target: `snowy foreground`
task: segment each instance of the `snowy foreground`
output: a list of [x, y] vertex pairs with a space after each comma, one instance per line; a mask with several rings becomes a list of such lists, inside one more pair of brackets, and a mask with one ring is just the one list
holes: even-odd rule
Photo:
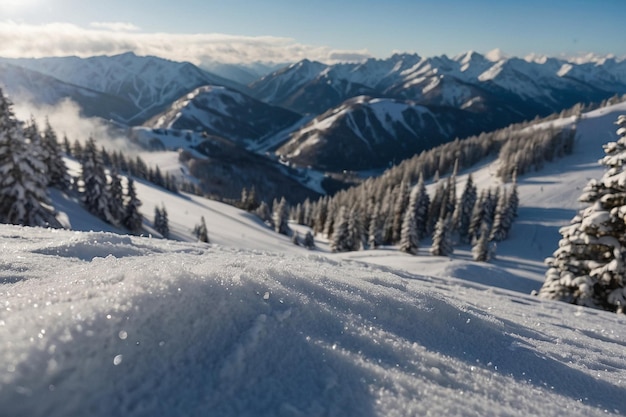
[[626, 317], [539, 299], [529, 295], [452, 278], [431, 278], [351, 261], [339, 261], [315, 255], [281, 254], [111, 234], [58, 231], [0, 225], [0, 415], [5, 416], [447, 416], [537, 416], [626, 414]]

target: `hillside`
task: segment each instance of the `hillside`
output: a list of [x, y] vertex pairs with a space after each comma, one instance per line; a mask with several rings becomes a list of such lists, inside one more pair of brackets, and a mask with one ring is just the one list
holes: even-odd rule
[[[143, 231], [154, 234], [151, 223], [155, 205], [167, 205], [173, 240], [95, 232], [89, 230], [120, 232], [88, 215], [75, 200], [55, 191], [52, 202], [77, 232], [0, 225], [0, 292], [4, 307], [0, 312], [0, 369], [0, 408], [6, 416], [126, 415], [133, 416], [215, 413], [224, 416], [326, 415], [365, 416], [422, 415], [506, 415], [510, 416], [625, 415], [624, 316], [543, 300], [528, 294], [541, 285], [545, 268], [541, 261], [556, 248], [559, 227], [567, 223], [579, 207], [577, 198], [588, 179], [601, 176], [602, 144], [615, 138], [613, 124], [618, 114], [626, 112], [626, 102], [585, 114], [580, 121], [574, 154], [519, 178], [520, 210], [509, 239], [498, 245], [497, 258], [488, 264], [471, 262], [468, 249], [460, 246], [450, 258], [429, 256], [425, 246], [417, 256], [404, 255], [391, 246], [372, 251], [331, 254], [322, 238], [313, 252], [296, 246], [254, 217], [231, 206], [184, 194], [176, 195], [138, 181], [136, 185], [145, 218]], [[489, 160], [471, 171], [478, 185], [491, 182], [496, 166]], [[204, 215], [212, 244], [194, 243], [191, 231]], [[547, 123], [572, 124], [574, 119], [560, 119]]]

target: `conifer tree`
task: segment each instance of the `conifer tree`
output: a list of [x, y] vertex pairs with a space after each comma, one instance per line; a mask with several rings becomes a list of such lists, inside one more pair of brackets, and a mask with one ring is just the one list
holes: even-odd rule
[[164, 205], [163, 204], [161, 208], [155, 205], [155, 215], [153, 224], [155, 229], [163, 238], [168, 239], [169, 237], [169, 223], [167, 211]]
[[111, 180], [108, 187], [109, 201], [109, 210], [112, 219], [112, 223], [116, 225], [120, 225], [125, 216], [126, 209], [124, 202], [124, 193], [121, 178], [116, 171], [111, 171], [110, 176]]
[[464, 190], [459, 203], [455, 211], [456, 216], [453, 220], [456, 224], [457, 231], [462, 242], [469, 243], [469, 232], [473, 209], [475, 205], [477, 197], [477, 190], [471, 174], [468, 177]]
[[562, 236], [558, 248], [551, 258], [546, 259], [549, 268], [546, 274], [546, 279], [539, 292], [539, 296], [621, 313], [626, 312], [626, 269], [625, 265], [626, 241], [626, 172], [623, 167], [626, 162], [626, 116], [619, 116], [618, 121], [618, 140], [604, 145], [605, 157], [600, 161], [608, 169], [600, 180], [592, 180], [586, 187], [580, 200], [591, 204], [573, 218], [571, 224], [559, 230]]
[[450, 239], [450, 219], [449, 217], [445, 219], [438, 219], [433, 236], [433, 240], [432, 245], [430, 249], [430, 253], [435, 256], [450, 256], [453, 252], [453, 248]]
[[300, 240], [299, 233], [296, 231], [294, 231], [292, 235], [291, 240], [294, 245], [299, 246], [300, 244]]
[[352, 244], [350, 241], [350, 235], [348, 226], [349, 222], [349, 214], [345, 206], [342, 205], [337, 215], [337, 219], [334, 226], [334, 231], [330, 240], [330, 248], [332, 252], [345, 252], [351, 250]]
[[428, 220], [428, 215], [430, 203], [430, 198], [427, 192], [423, 176], [423, 172], [420, 171], [419, 177], [417, 185], [418, 190], [418, 194], [416, 206], [416, 213], [415, 217], [417, 234], [418, 240], [420, 240], [427, 236]]
[[283, 196], [280, 201], [274, 207], [273, 217], [274, 229], [277, 233], [288, 235], [290, 230], [288, 223], [289, 215], [288, 209], [289, 210], [287, 203]]
[[499, 199], [495, 211], [494, 220], [489, 238], [489, 240], [499, 242], [503, 240], [508, 236], [508, 232], [512, 223], [512, 221], [507, 193], [504, 191], [499, 192]]
[[360, 214], [357, 207], [353, 207], [350, 211], [349, 215], [348, 224], [348, 231], [349, 237], [346, 246], [348, 250], [353, 251], [357, 251], [363, 249], [367, 243]]
[[379, 205], [374, 204], [374, 206], [372, 215], [370, 221], [368, 232], [368, 240], [367, 244], [370, 249], [375, 249], [379, 247], [382, 243], [382, 231], [380, 215], [380, 210]]
[[133, 179], [128, 177], [127, 186], [127, 201], [125, 209], [125, 214], [122, 223], [131, 233], [138, 234], [141, 232], [143, 221], [142, 217], [139, 211], [139, 207], [141, 206], [141, 202], [138, 198], [136, 192]]
[[69, 189], [71, 182], [67, 167], [63, 159], [63, 154], [56, 133], [50, 124], [48, 120], [46, 120], [46, 125], [42, 139], [42, 145], [45, 150], [45, 157], [44, 162], [47, 167], [49, 181], [48, 185], [63, 190]]
[[82, 170], [81, 174], [83, 183], [83, 200], [87, 210], [102, 219], [110, 223], [115, 224], [115, 220], [110, 212], [110, 198], [107, 185], [107, 179], [103, 164], [93, 138], [90, 138], [82, 152]]
[[402, 229], [400, 244], [400, 250], [407, 253], [413, 254], [417, 254], [419, 246], [419, 239], [417, 227], [417, 208], [420, 191], [419, 185], [415, 185], [411, 191], [408, 208], [405, 213]]
[[265, 201], [262, 201], [259, 206], [255, 211], [255, 213], [262, 221], [267, 223], [271, 222], [271, 214], [270, 209], [268, 205]]
[[25, 137], [20, 125], [13, 112], [11, 103], [0, 90], [0, 221], [4, 223], [33, 226], [52, 227], [60, 228], [61, 224], [57, 220], [47, 193], [47, 186], [46, 168], [37, 150], [28, 148], [36, 148], [39, 144], [33, 143]]
[[404, 215], [406, 210], [409, 202], [409, 191], [408, 184], [404, 181], [402, 181], [397, 189], [397, 193], [394, 206], [393, 213], [392, 236], [392, 243], [399, 243], [401, 234]]
[[208, 243], [210, 243], [208, 235], [208, 232], [204, 216], [201, 216], [200, 224], [196, 225], [194, 229], [194, 233], [196, 236], [199, 242]]
[[474, 244], [472, 247], [472, 255], [474, 260], [480, 262], [487, 262], [491, 258], [489, 248], [489, 238], [490, 232], [487, 225], [483, 225], [478, 239], [476, 239]]

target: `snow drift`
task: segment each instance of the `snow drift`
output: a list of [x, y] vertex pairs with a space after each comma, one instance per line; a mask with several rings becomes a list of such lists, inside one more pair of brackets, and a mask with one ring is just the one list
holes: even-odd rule
[[0, 230], [0, 350], [0, 408], [4, 416], [126, 415], [312, 416], [503, 415], [600, 415], [625, 413], [626, 360], [623, 355], [626, 318], [454, 279], [433, 278], [349, 261], [339, 262], [313, 255], [300, 256], [108, 234], [37, 229], [1, 225]]

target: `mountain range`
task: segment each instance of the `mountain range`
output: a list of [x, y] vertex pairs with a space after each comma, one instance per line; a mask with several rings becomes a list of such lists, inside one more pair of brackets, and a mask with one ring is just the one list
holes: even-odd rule
[[396, 54], [386, 59], [369, 59], [360, 63], [326, 64], [304, 60], [286, 66], [244, 85], [232, 79], [248, 81], [258, 73], [247, 68], [213, 65], [222, 75], [217, 75], [194, 65], [130, 53], [86, 58], [0, 59], [0, 84], [14, 98], [52, 104], [68, 97], [77, 102], [86, 116], [97, 116], [123, 126], [157, 133], [165, 130], [193, 132], [227, 141], [267, 159], [307, 170], [333, 172], [378, 170], [442, 143], [563, 110], [579, 103], [599, 102], [615, 95], [626, 93], [626, 62], [611, 58], [581, 63], [551, 58], [520, 59], [481, 54], [471, 51], [454, 57], [441, 56], [425, 58], [415, 54]]

